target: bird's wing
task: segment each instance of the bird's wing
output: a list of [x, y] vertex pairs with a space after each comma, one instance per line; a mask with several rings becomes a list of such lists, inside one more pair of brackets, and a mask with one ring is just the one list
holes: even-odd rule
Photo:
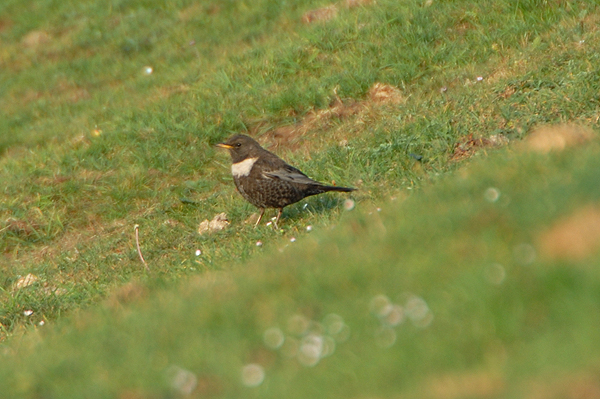
[[263, 170], [263, 176], [267, 178], [281, 180], [301, 184], [322, 184], [318, 182], [311, 179], [299, 170], [289, 165], [285, 164], [272, 169], [267, 169]]

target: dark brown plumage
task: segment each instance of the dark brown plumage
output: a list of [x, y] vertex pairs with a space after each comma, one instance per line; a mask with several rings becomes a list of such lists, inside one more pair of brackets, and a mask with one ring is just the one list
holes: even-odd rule
[[289, 165], [279, 157], [263, 148], [253, 139], [245, 135], [235, 135], [217, 146], [228, 150], [232, 160], [232, 173], [235, 184], [241, 195], [249, 202], [260, 209], [260, 215], [256, 225], [260, 222], [266, 208], [275, 208], [279, 210], [275, 223], [276, 227], [284, 207], [297, 202], [306, 197], [330, 191], [347, 192], [355, 191], [354, 188], [331, 186], [312, 180], [299, 170]]

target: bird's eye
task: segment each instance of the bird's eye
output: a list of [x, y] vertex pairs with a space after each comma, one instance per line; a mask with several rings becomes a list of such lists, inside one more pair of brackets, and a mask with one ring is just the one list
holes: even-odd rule
[[241, 143], [236, 143], [235, 146], [237, 147], [241, 147]]

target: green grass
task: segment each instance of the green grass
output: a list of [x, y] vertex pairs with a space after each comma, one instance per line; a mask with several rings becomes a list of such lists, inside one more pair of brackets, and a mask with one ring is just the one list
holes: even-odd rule
[[[516, 142], [541, 123], [575, 122], [598, 128], [599, 79], [598, 10], [595, 2], [520, 1], [464, 2], [381, 1], [341, 11], [335, 20], [306, 25], [301, 22], [302, 13], [329, 4], [324, 2], [258, 2], [124, 1], [96, 2], [4, 1], [0, 6], [0, 252], [0, 337], [8, 370], [0, 366], [0, 385], [23, 397], [77, 397], [97, 385], [97, 397], [173, 397], [170, 365], [190, 370], [200, 381], [194, 396], [280, 396], [285, 387], [294, 387], [285, 396], [418, 396], [425, 384], [432, 392], [445, 381], [492, 387], [494, 394], [464, 393], [444, 397], [526, 397], [527, 384], [545, 384], [556, 368], [567, 379], [594, 374], [592, 328], [584, 313], [596, 311], [598, 277], [590, 259], [570, 265], [537, 257], [533, 265], [521, 266], [513, 255], [539, 248], [532, 240], [558, 218], [598, 198], [594, 172], [597, 144], [551, 156], [530, 155], [508, 149], [465, 170], [458, 160], [472, 155], [469, 138], [504, 137]], [[281, 233], [243, 223], [254, 210], [235, 193], [229, 172], [229, 159], [211, 145], [238, 131], [250, 133], [312, 177], [361, 188], [354, 196], [358, 210], [343, 216], [342, 196], [317, 196], [285, 210]], [[320, 322], [329, 312], [341, 315], [352, 330], [351, 337], [314, 368], [307, 368], [261, 345], [261, 334], [271, 326], [285, 328], [288, 318], [297, 313]], [[407, 291], [425, 299], [435, 318], [430, 327], [401, 326], [392, 349], [379, 349], [372, 337], [380, 322], [369, 314], [369, 301], [381, 293], [405, 305]], [[240, 368], [249, 362], [263, 365], [268, 377], [256, 390], [239, 385]], [[198, 223], [224, 210], [230, 216], [230, 228], [211, 236], [198, 236]], [[397, 101], [377, 102], [370, 91], [377, 82], [397, 87]], [[146, 274], [136, 252], [133, 225], [140, 224], [141, 248], [152, 272]], [[498, 288], [485, 283], [485, 274], [497, 272], [496, 263], [503, 265], [507, 278]], [[497, 204], [484, 202], [482, 193], [492, 185], [502, 193]], [[38, 278], [32, 286], [17, 290], [18, 279], [30, 273]], [[566, 336], [574, 336], [560, 353], [555, 348]]]
[[[175, 287], [160, 288], [163, 279], [135, 283], [116, 292], [99, 308], [64, 319], [51, 328], [40, 328], [6, 347], [10, 368], [0, 369], [0, 380], [15, 397], [35, 397], [34, 391], [52, 397], [175, 397], [186, 387], [179, 379], [193, 382], [192, 397], [361, 397], [365, 396], [442, 397], [528, 397], [546, 386], [551, 393], [584, 389], [589, 374], [596, 388], [599, 348], [597, 340], [600, 282], [597, 245], [582, 258], [556, 256], [544, 246], [544, 233], [582, 208], [599, 204], [600, 144], [596, 142], [558, 154], [542, 155], [506, 150], [479, 161], [410, 198], [382, 204], [381, 212], [367, 205], [345, 215], [335, 228], [321, 227], [291, 243], [280, 238], [265, 245], [267, 252], [234, 271], [207, 272]], [[276, 327], [290, 343], [312, 334], [334, 338], [335, 352], [310, 367], [311, 358], [290, 357], [284, 348], [271, 350], [264, 342], [264, 333]], [[385, 313], [377, 302], [382, 295], [411, 314], [399, 326], [388, 326], [376, 312]], [[248, 364], [260, 364], [266, 375], [259, 387], [245, 387], [240, 372]], [[330, 314], [340, 316], [350, 333], [345, 337]], [[297, 327], [298, 320], [313, 321], [305, 332]], [[499, 198], [485, 197], [488, 189], [495, 189]]]

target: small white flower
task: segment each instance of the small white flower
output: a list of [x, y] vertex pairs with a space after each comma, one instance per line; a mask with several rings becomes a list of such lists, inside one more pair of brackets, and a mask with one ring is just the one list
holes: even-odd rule
[[264, 381], [265, 375], [264, 368], [257, 364], [246, 364], [242, 369], [241, 378], [244, 385], [248, 387], [255, 387], [260, 385]]
[[489, 187], [484, 193], [484, 197], [487, 201], [492, 203], [496, 202], [499, 198], [500, 196], [500, 192], [497, 188], [493, 187]]
[[355, 202], [351, 199], [346, 199], [344, 202], [344, 209], [348, 211], [351, 211], [355, 206]]
[[179, 366], [173, 365], [168, 367], [166, 371], [166, 375], [171, 387], [181, 394], [185, 395], [189, 395], [196, 389], [197, 385], [197, 379], [196, 375], [192, 372]]
[[285, 341], [285, 337], [283, 332], [277, 327], [273, 327], [266, 330], [263, 335], [263, 340], [266, 346], [272, 349], [278, 349], [282, 346]]

